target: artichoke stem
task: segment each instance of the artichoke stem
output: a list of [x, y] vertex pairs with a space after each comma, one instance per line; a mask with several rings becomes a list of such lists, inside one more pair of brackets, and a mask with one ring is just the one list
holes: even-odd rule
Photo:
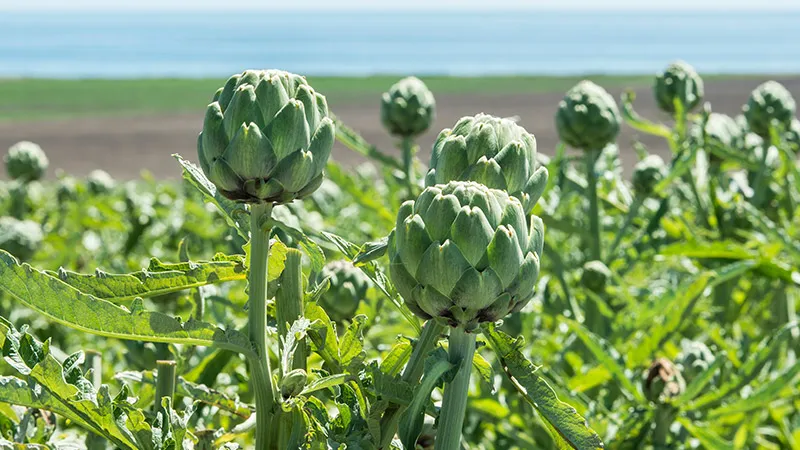
[[461, 446], [461, 438], [467, 403], [473, 357], [475, 352], [476, 334], [466, 332], [463, 328], [451, 328], [449, 339], [449, 359], [457, 371], [452, 381], [445, 386], [444, 393], [435, 443], [435, 450], [459, 450]]
[[589, 260], [602, 260], [600, 234], [601, 236], [601, 230], [599, 212], [599, 205], [597, 193], [597, 175], [595, 165], [600, 152], [598, 149], [585, 150], [585, 158], [587, 177], [587, 188], [586, 193], [589, 201], [590, 239], [589, 245], [590, 253]]
[[[163, 409], [162, 403], [164, 396], [172, 400], [175, 392], [176, 376], [176, 362], [171, 360], [161, 360], [156, 362], [157, 369], [156, 376], [156, 392], [154, 406], [154, 411], [159, 412], [166, 413]], [[165, 415], [162, 420], [167, 421], [170, 419]]]
[[[408, 362], [401, 375], [402, 380], [415, 386], [419, 381], [423, 373], [424, 367], [424, 363], [431, 350], [435, 347], [444, 328], [435, 320], [428, 320], [423, 327], [419, 337], [414, 347]], [[396, 433], [401, 416], [405, 410], [404, 405], [392, 404], [387, 408], [381, 420], [380, 449], [386, 449], [390, 448], [391, 441]]]
[[622, 239], [627, 233], [642, 204], [644, 199], [641, 196], [637, 195], [633, 200], [629, 207], [629, 209], [622, 227], [618, 232], [608, 252], [606, 264], [609, 265], [612, 261], [618, 247]]
[[272, 209], [272, 204], [251, 204], [251, 260], [249, 276], [249, 301], [248, 316], [249, 337], [257, 356], [250, 362], [251, 369], [250, 388], [254, 393], [256, 408], [256, 450], [269, 450], [275, 437], [271, 433], [271, 423], [275, 408], [276, 388], [271, 373], [267, 339], [267, 293], [270, 222]]
[[754, 184], [753, 205], [761, 208], [767, 188], [765, 185], [768, 177], [767, 159], [769, 152], [769, 140], [765, 138], [764, 141], [764, 146], [762, 150], [762, 156]]
[[403, 137], [402, 142], [402, 150], [403, 170], [408, 189], [409, 198], [413, 198], [416, 197], [416, 179], [414, 171], [414, 161], [416, 152], [416, 148], [412, 137]]
[[670, 427], [674, 420], [675, 416], [675, 410], [670, 404], [660, 404], [656, 406], [655, 417], [655, 423], [653, 441], [654, 450], [668, 450], [668, 438], [670, 434]]
[[[289, 248], [287, 252], [284, 270], [280, 277], [280, 287], [276, 294], [276, 310], [278, 331], [281, 338], [285, 343], [290, 328], [297, 319], [303, 317], [304, 311], [304, 298], [302, 280], [302, 252], [296, 249]], [[306, 364], [307, 355], [304, 341], [299, 341], [297, 345], [292, 361], [291, 369], [307, 369]]]

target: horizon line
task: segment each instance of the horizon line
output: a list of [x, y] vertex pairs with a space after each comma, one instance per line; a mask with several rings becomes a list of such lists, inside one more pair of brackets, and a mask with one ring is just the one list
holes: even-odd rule
[[571, 7], [529, 6], [501, 8], [495, 7], [489, 8], [475, 5], [463, 7], [459, 11], [438, 7], [390, 7], [372, 6], [362, 7], [348, 6], [336, 8], [328, 7], [283, 7], [279, 6], [231, 7], [219, 7], [215, 6], [190, 8], [166, 7], [141, 7], [129, 6], [92, 8], [86, 7], [65, 8], [61, 7], [52, 8], [44, 7], [0, 7], [0, 12], [75, 13], [152, 12], [190, 13], [207, 12], [288, 12], [307, 13], [311, 12], [328, 13], [359, 13], [390, 12], [413, 13], [419, 12], [432, 13], [447, 13], [455, 15], [463, 13], [480, 12], [484, 13], [531, 12], [599, 13], [698, 13], [763, 12], [767, 13], [800, 12], [800, 4], [795, 6], [755, 7], [747, 5], [729, 7], [687, 7], [673, 8], [638, 6], [632, 7], [610, 6], [605, 8], [589, 7]]

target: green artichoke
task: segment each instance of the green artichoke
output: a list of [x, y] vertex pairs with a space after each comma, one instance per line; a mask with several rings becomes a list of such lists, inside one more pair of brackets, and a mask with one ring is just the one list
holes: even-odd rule
[[711, 350], [702, 342], [687, 340], [682, 341], [682, 348], [681, 353], [677, 356], [676, 361], [678, 367], [681, 373], [686, 379], [690, 381], [702, 374], [714, 363], [715, 357]]
[[93, 195], [100, 195], [105, 194], [114, 189], [116, 183], [112, 177], [106, 172], [97, 168], [96, 170], [91, 171], [87, 177], [87, 185], [89, 192]]
[[791, 150], [795, 152], [795, 153], [800, 152], [800, 120], [796, 119], [793, 119], [789, 128], [785, 133], [784, 137], [786, 141], [789, 145]]
[[504, 190], [520, 200], [526, 213], [531, 211], [542, 194], [547, 183], [548, 172], [544, 166], [537, 167], [537, 153], [535, 137], [513, 121], [484, 114], [461, 118], [452, 129], [445, 129], [439, 135], [433, 147], [429, 171], [426, 177], [426, 185], [446, 184], [451, 181], [475, 181], [490, 188]]
[[773, 81], [767, 81], [753, 90], [747, 103], [742, 109], [750, 130], [763, 138], [768, 139], [773, 121], [785, 130], [790, 128], [792, 120], [795, 119], [796, 109], [796, 104], [790, 92], [780, 83]]
[[428, 130], [435, 118], [435, 100], [432, 93], [422, 81], [415, 77], [408, 77], [399, 81], [383, 94], [381, 100], [381, 122], [390, 134], [401, 137], [413, 137], [421, 134]]
[[434, 318], [450, 326], [472, 331], [482, 322], [494, 322], [522, 308], [532, 297], [540, 266], [540, 259], [544, 241], [544, 228], [541, 219], [533, 215], [529, 224], [520, 200], [504, 192], [473, 182], [454, 181], [447, 184], [427, 187], [415, 201], [406, 201], [399, 210], [396, 226], [389, 238], [390, 275], [409, 308], [423, 319]]
[[734, 118], [727, 115], [712, 112], [709, 116], [705, 125], [705, 133], [706, 145], [728, 148], [739, 148], [741, 145], [741, 140], [743, 135], [743, 131], [741, 127]]
[[326, 264], [320, 272], [319, 277], [320, 282], [326, 278], [330, 280], [330, 289], [322, 295], [319, 302], [330, 318], [337, 322], [352, 319], [358, 308], [360, 303], [366, 296], [371, 283], [364, 273], [350, 262], [342, 260], [335, 260]]
[[4, 158], [8, 175], [11, 179], [18, 180], [25, 183], [41, 179], [44, 175], [48, 167], [49, 163], [48, 159], [40, 146], [32, 142], [26, 141], [22, 141], [10, 147], [7, 154]]
[[299, 395], [302, 391], [306, 384], [308, 379], [308, 375], [304, 369], [294, 369], [283, 376], [280, 381], [279, 386], [282, 397], [286, 399]]
[[590, 150], [601, 149], [616, 139], [620, 130], [621, 117], [614, 98], [603, 88], [585, 79], [569, 90], [561, 102], [555, 117], [556, 127], [561, 140], [572, 147], [584, 150]]
[[0, 248], [10, 253], [19, 259], [24, 261], [30, 259], [38, 249], [44, 237], [41, 226], [37, 223], [30, 220], [19, 220], [15, 218], [6, 216], [7, 217], [0, 217]]
[[669, 360], [665, 358], [659, 358], [653, 362], [647, 371], [643, 384], [643, 390], [646, 398], [650, 401], [659, 404], [669, 403], [669, 401], [679, 396], [685, 391], [686, 385], [684, 380], [678, 368]]
[[581, 279], [581, 284], [587, 289], [595, 293], [601, 293], [605, 292], [607, 284], [612, 275], [610, 270], [602, 261], [593, 260], [584, 264]]
[[683, 61], [675, 61], [666, 68], [663, 73], [657, 75], [654, 86], [654, 92], [657, 104], [660, 109], [666, 112], [675, 114], [675, 100], [680, 101], [684, 108], [685, 112], [691, 111], [702, 101], [704, 94], [704, 87], [702, 79], [691, 65]]
[[322, 172], [327, 163], [335, 138], [334, 124], [330, 117], [325, 96], [315, 92], [303, 76], [275, 70], [259, 71], [249, 70], [229, 78], [225, 86], [217, 91], [212, 102], [207, 108], [204, 124], [197, 143], [199, 161], [204, 172], [224, 196], [232, 200], [248, 203], [285, 203], [307, 196], [318, 188], [323, 178]]
[[667, 176], [667, 168], [662, 158], [657, 155], [649, 155], [636, 164], [632, 176], [632, 183], [634, 192], [640, 197], [645, 198], [652, 196], [656, 186]]
[[73, 177], [69, 176], [64, 176], [59, 182], [56, 195], [59, 203], [63, 204], [69, 201], [75, 200], [77, 196], [77, 185], [76, 181]]

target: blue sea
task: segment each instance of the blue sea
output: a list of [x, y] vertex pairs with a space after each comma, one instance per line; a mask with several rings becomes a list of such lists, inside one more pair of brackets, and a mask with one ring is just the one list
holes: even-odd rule
[[192, 77], [223, 76], [248, 68], [279, 68], [310, 75], [363, 75], [384, 73], [429, 75], [654, 73], [676, 58], [687, 60], [703, 73], [800, 73], [800, 12], [635, 12], [549, 12], [533, 11], [477, 12], [262, 12], [189, 13], [165, 12], [66, 13], [0, 12], [0, 77]]

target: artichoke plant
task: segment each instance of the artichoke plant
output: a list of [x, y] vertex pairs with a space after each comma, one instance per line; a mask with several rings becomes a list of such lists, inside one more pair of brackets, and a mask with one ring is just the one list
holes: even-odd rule
[[672, 63], [661, 73], [656, 77], [654, 88], [655, 97], [659, 108], [664, 111], [673, 114], [675, 113], [675, 102], [677, 101], [683, 104], [684, 112], [688, 112], [692, 110], [702, 101], [704, 94], [704, 87], [702, 79], [691, 65], [681, 60]]
[[532, 210], [545, 188], [548, 174], [546, 168], [542, 166], [538, 167], [536, 141], [534, 136], [510, 119], [500, 118], [485, 114], [461, 118], [452, 129], [444, 129], [439, 135], [434, 145], [430, 163], [430, 169], [426, 177], [426, 185], [446, 184], [451, 181], [475, 181], [490, 188], [503, 190], [520, 200], [526, 213]]
[[0, 217], [0, 248], [10, 253], [19, 259], [24, 261], [30, 259], [38, 249], [44, 238], [43, 232], [41, 226], [37, 223], [30, 220], [19, 220], [15, 218], [6, 216], [7, 217]]
[[682, 349], [676, 360], [677, 365], [682, 375], [686, 380], [690, 381], [702, 374], [714, 363], [716, 358], [713, 353], [704, 343], [685, 339], [682, 343]]
[[667, 168], [662, 158], [657, 155], [649, 155], [636, 164], [631, 178], [634, 192], [640, 197], [645, 198], [652, 196], [656, 186], [667, 176]]
[[389, 238], [390, 273], [397, 288], [413, 312], [424, 319], [433, 318], [452, 327], [460, 327], [468, 331], [474, 330], [480, 323], [497, 321], [511, 312], [520, 310], [531, 298], [539, 271], [544, 232], [542, 221], [533, 215], [530, 225], [520, 201], [504, 192], [473, 182], [455, 181], [426, 188], [416, 201], [408, 201], [401, 206], [395, 228]]
[[41, 179], [44, 175], [49, 165], [49, 161], [46, 155], [39, 145], [28, 141], [21, 141], [10, 147], [7, 154], [4, 158], [7, 172], [10, 178], [25, 183]]
[[101, 195], [110, 192], [115, 186], [115, 181], [108, 173], [99, 169], [97, 169], [90, 172], [87, 177], [87, 185], [89, 192], [93, 195]]
[[302, 76], [275, 70], [258, 71], [249, 70], [229, 78], [225, 85], [217, 91], [207, 108], [202, 132], [198, 136], [198, 157], [203, 171], [225, 197], [238, 202], [280, 204], [310, 195], [321, 184], [325, 167], [333, 145], [335, 132], [325, 97], [314, 90]]
[[396, 83], [386, 92], [381, 96], [381, 121], [383, 125], [392, 135], [405, 138], [417, 136], [428, 130], [435, 118], [435, 100], [432, 93], [422, 81], [413, 76], [404, 78]]
[[591, 291], [598, 294], [605, 292], [607, 284], [611, 277], [611, 271], [602, 261], [589, 261], [584, 264], [581, 279], [582, 286]]
[[743, 112], [750, 130], [766, 140], [770, 138], [770, 127], [773, 126], [773, 122], [784, 130], [789, 129], [796, 113], [796, 103], [790, 92], [782, 85], [775, 81], [768, 81], [753, 89], [747, 103], [743, 108]]
[[603, 88], [585, 79], [569, 90], [559, 105], [555, 120], [556, 126], [560, 139], [570, 146], [578, 149], [587, 150], [601, 149], [616, 139], [620, 130], [621, 116], [614, 98]]
[[352, 319], [359, 306], [360, 302], [365, 298], [370, 286], [370, 281], [362, 271], [354, 266], [351, 262], [343, 260], [336, 260], [326, 264], [320, 272], [319, 280], [330, 279], [330, 289], [322, 295], [319, 301], [321, 305], [331, 319], [338, 322]]
[[667, 403], [672, 399], [677, 397], [685, 391], [685, 382], [680, 372], [673, 362], [665, 358], [659, 358], [654, 361], [646, 372], [646, 376], [643, 383], [643, 389], [645, 396], [648, 400], [657, 404]]

